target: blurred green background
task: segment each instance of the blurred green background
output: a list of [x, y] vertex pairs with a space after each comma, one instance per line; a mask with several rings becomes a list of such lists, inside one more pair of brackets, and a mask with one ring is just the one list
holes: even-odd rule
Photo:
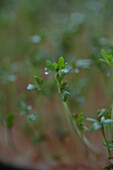
[[[101, 63], [98, 59], [102, 57], [101, 53], [101, 49], [105, 49], [109, 52], [113, 53], [113, 0], [98, 0], [56, 0], [0, 0], [0, 104], [1, 138], [6, 141], [5, 147], [1, 141], [1, 159], [8, 161], [7, 154], [8, 156], [9, 152], [5, 153], [8, 147], [10, 148], [11, 159], [8, 162], [13, 162], [15, 153], [14, 144], [16, 149], [22, 152], [22, 147], [25, 147], [27, 142], [29, 143], [27, 149], [32, 146], [38, 148], [37, 152], [38, 156], [37, 161], [44, 158], [45, 153], [42, 146], [41, 152], [37, 144], [40, 145], [40, 142], [45, 141], [47, 135], [51, 142], [54, 131], [60, 139], [68, 133], [67, 123], [66, 123], [64, 111], [58, 95], [56, 85], [51, 75], [46, 75], [44, 69], [46, 60], [57, 61], [60, 56], [62, 56], [70, 63], [74, 70], [72, 74], [66, 77], [68, 81], [68, 88], [71, 94], [69, 98], [68, 103], [72, 113], [79, 113], [83, 112], [87, 115], [95, 116], [96, 110], [102, 107], [107, 107], [112, 103], [113, 91], [112, 82], [113, 84], [113, 71], [103, 63]], [[37, 75], [42, 76], [47, 83], [43, 94], [37, 94], [34, 92], [28, 92], [26, 89], [28, 83], [34, 83], [34, 76]], [[8, 145], [6, 136], [4, 138], [4, 132], [7, 128], [6, 123], [9, 115], [14, 114], [14, 126], [7, 132], [11, 139], [10, 142], [13, 143], [12, 148]], [[33, 124], [26, 121], [26, 117], [24, 115], [26, 110], [32, 112], [38, 112], [39, 114], [38, 120]], [[51, 143], [46, 153], [46, 158], [56, 154], [59, 156], [54, 158], [58, 161], [60, 156], [60, 152], [56, 153], [59, 147], [64, 147], [59, 145], [55, 152]], [[28, 166], [28, 156], [30, 160], [34, 156], [27, 154], [24, 157]], [[51, 161], [47, 159], [48, 164], [51, 164]], [[26, 142], [22, 144], [24, 139]], [[18, 159], [22, 156], [18, 156], [17, 163]], [[31, 105], [32, 109], [28, 106]], [[34, 153], [35, 148], [32, 152]]]

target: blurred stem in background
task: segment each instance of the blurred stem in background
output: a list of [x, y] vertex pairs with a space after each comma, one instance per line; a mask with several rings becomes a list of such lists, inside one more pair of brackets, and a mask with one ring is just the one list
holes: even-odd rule
[[[111, 124], [111, 140], [113, 143], [113, 124]], [[112, 104], [111, 117], [112, 121], [113, 119], [113, 104]]]
[[[81, 133], [78, 127], [77, 128], [76, 120], [75, 122], [72, 118], [72, 115], [70, 110], [68, 106], [66, 101], [63, 101], [64, 109], [65, 107], [67, 121], [71, 132], [76, 142], [76, 138], [75, 134], [76, 132], [82, 141], [83, 139], [83, 144], [84, 142], [86, 146], [89, 147], [92, 152], [96, 155], [96, 153], [95, 149], [88, 140], [82, 133], [82, 131]], [[59, 82], [57, 80], [56, 75], [55, 77], [59, 93], [60, 94], [61, 94], [61, 90], [59, 84]]]
[[67, 120], [70, 128], [70, 130], [73, 135], [75, 140], [76, 140], [76, 139], [75, 133], [77, 133], [80, 138], [81, 140], [82, 138], [82, 140], [86, 146], [90, 148], [91, 151], [95, 154], [96, 154], [95, 148], [93, 148], [93, 147], [86, 137], [84, 136], [82, 132], [80, 132], [79, 128], [77, 126], [76, 122], [72, 120], [72, 115], [66, 102], [63, 102], [63, 103], [66, 113]]

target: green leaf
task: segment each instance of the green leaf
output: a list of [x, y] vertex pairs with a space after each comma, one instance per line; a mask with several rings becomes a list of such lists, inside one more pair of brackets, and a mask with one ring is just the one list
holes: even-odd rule
[[55, 62], [53, 62], [53, 65], [56, 70], [58, 67], [57, 63]]
[[48, 60], [46, 62], [47, 71], [53, 73], [56, 71], [56, 70], [53, 64]]
[[[108, 141], [110, 148], [113, 148], [113, 142], [109, 141]], [[103, 146], [107, 146], [106, 142], [102, 143], [105, 145]]]
[[91, 118], [87, 118], [86, 120], [91, 123], [99, 122], [95, 119]]
[[89, 130], [90, 134], [95, 130], [97, 130], [101, 128], [101, 125], [99, 121], [95, 119], [91, 118], [89, 118], [85, 119], [90, 122], [91, 124], [92, 122], [92, 125]]
[[112, 167], [113, 169], [113, 164], [111, 164], [103, 168], [106, 170], [111, 170]]
[[63, 91], [63, 95], [64, 99], [62, 100], [66, 101], [68, 96], [71, 95], [68, 91]]
[[61, 86], [61, 90], [64, 90], [65, 89], [67, 85], [67, 81], [63, 82]]
[[84, 114], [80, 113], [79, 115], [78, 113], [78, 117], [77, 120], [80, 127], [81, 123], [83, 123], [84, 118]]
[[66, 62], [62, 68], [63, 69], [67, 68], [68, 64], [68, 62]]
[[35, 79], [38, 85], [42, 85], [43, 83], [43, 79], [38, 76], [34, 76]]
[[62, 57], [60, 57], [58, 61], [58, 66], [60, 70], [63, 66], [64, 64], [64, 58]]
[[94, 122], [96, 123], [93, 123], [89, 130], [90, 134], [95, 130], [97, 130], [101, 128], [101, 124], [100, 126], [99, 122]]
[[109, 124], [113, 123], [113, 120], [109, 119], [106, 119], [104, 122], [104, 124]]
[[57, 74], [56, 79], [57, 77], [57, 82], [58, 80], [59, 84], [61, 84], [61, 80], [62, 81], [64, 77], [64, 73], [62, 71], [61, 73], [61, 69]]
[[101, 124], [104, 124], [105, 120], [105, 117], [103, 117], [105, 116], [101, 117]]
[[98, 117], [104, 116], [102, 115], [107, 111], [105, 110], [107, 109], [103, 108], [99, 110], [98, 113]]
[[107, 61], [108, 59], [108, 55], [104, 49], [102, 49], [101, 52], [103, 56]]
[[113, 165], [113, 157], [109, 158], [108, 158], [111, 164]]
[[84, 126], [81, 127], [86, 131], [90, 130], [87, 128], [89, 127]]
[[37, 89], [35, 85], [31, 84], [28, 84], [27, 89], [28, 90], [36, 90]]
[[108, 63], [105, 59], [99, 59], [99, 61], [109, 64]]
[[21, 115], [29, 114], [29, 113], [32, 108], [32, 106], [31, 105], [27, 105], [23, 100], [20, 104], [21, 109], [22, 107]]
[[68, 74], [69, 72], [70, 74], [71, 69], [69, 68], [64, 68], [66, 69], [62, 69], [58, 71], [57, 76], [57, 81], [61, 83], [62, 79], [63, 81], [64, 76]]
[[113, 58], [112, 54], [107, 54], [105, 50], [102, 50], [101, 52], [105, 60], [105, 61], [101, 59], [101, 61], [102, 61], [112, 66], [113, 68]]
[[83, 130], [88, 130], [87, 126], [86, 128], [84, 121], [83, 123], [84, 118], [84, 114], [83, 113], [79, 113], [81, 114], [78, 114], [77, 120], [78, 126], [80, 130], [85, 129]]
[[27, 120], [30, 121], [35, 121], [36, 119], [36, 117], [38, 113], [34, 113], [32, 114], [27, 116]]
[[10, 128], [13, 126], [14, 122], [14, 114], [10, 113], [12, 114], [9, 114], [6, 118], [7, 127]]

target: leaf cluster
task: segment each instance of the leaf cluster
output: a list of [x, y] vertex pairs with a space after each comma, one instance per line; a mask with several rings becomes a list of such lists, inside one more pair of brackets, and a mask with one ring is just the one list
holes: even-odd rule
[[88, 129], [85, 124], [84, 120], [85, 116], [83, 113], [81, 113], [77, 115], [73, 114], [75, 115], [72, 116], [73, 120], [74, 118], [77, 123], [78, 127], [80, 131], [85, 130], [85, 131], [88, 130]]
[[105, 59], [100, 59], [100, 61], [101, 61], [108, 64], [112, 67], [113, 67], [113, 55], [112, 54], [108, 54], [105, 50], [102, 50], [101, 52], [104, 58]]
[[57, 83], [60, 95], [60, 99], [65, 102], [67, 99], [68, 95], [70, 95], [70, 94], [66, 89], [67, 85], [67, 81], [64, 80], [64, 76], [71, 72], [71, 68], [69, 67], [68, 63], [66, 63], [64, 62], [64, 58], [62, 57], [60, 57], [58, 61], [58, 63], [54, 62], [52, 64], [52, 62], [48, 60], [46, 63], [47, 71], [50, 72], [55, 75], [55, 76]]
[[102, 127], [106, 127], [108, 132], [111, 130], [111, 125], [113, 122], [113, 120], [111, 118], [111, 107], [107, 110], [104, 108], [101, 109], [97, 111], [98, 117], [97, 115], [97, 119], [90, 118], [86, 118], [88, 119], [86, 120], [92, 124], [89, 130], [90, 134], [91, 133], [95, 130], [101, 129]]
[[20, 105], [20, 106], [22, 109], [21, 113], [19, 114], [23, 115], [27, 115], [27, 119], [26, 117], [27, 121], [35, 121], [37, 118], [38, 113], [37, 112], [35, 113], [30, 114], [30, 112], [32, 108], [31, 106], [26, 104], [25, 102], [21, 102]]
[[20, 102], [20, 107], [22, 110], [20, 114], [23, 115], [28, 115], [30, 112], [32, 108], [32, 106], [30, 105], [28, 105], [23, 101]]
[[42, 78], [38, 76], [34, 76], [35, 80], [35, 84], [28, 84], [27, 89], [28, 90], [34, 90], [38, 91], [38, 92], [42, 90], [43, 86], [43, 79]]
[[[110, 149], [111, 152], [113, 149], [113, 142], [112, 141], [108, 141]], [[103, 146], [107, 146], [106, 142], [102, 143], [105, 145]]]

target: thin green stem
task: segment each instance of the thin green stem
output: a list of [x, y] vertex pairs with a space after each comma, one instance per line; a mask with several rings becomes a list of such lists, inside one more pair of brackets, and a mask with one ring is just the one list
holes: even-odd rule
[[85, 144], [85, 145], [89, 147], [94, 154], [96, 154], [96, 153], [93, 147], [86, 137], [82, 134], [82, 136], [79, 129], [77, 126], [76, 122], [72, 120], [72, 118], [70, 110], [66, 102], [63, 102], [64, 107], [66, 111], [66, 115], [69, 126], [72, 133], [75, 139], [75, 133], [77, 133], [79, 137], [80, 137]]
[[109, 157], [110, 160], [112, 156], [111, 157], [111, 153], [109, 143], [105, 133], [104, 127], [102, 126], [101, 130], [105, 141], [107, 146], [108, 153]]
[[[113, 143], [113, 124], [111, 124], [111, 140]], [[113, 119], [113, 107], [112, 105], [111, 117], [112, 121]]]
[[[93, 147], [86, 137], [83, 135], [81, 137], [81, 134], [79, 128], [78, 128], [75, 120], [72, 120], [72, 117], [71, 112], [66, 102], [63, 101], [64, 109], [65, 107], [67, 121], [71, 132], [75, 140], [76, 140], [76, 138], [75, 133], [79, 134], [78, 135], [82, 140], [85, 144], [85, 145], [89, 147], [94, 154], [96, 154], [96, 153]], [[56, 78], [56, 75], [54, 75], [55, 79], [57, 83], [58, 90], [59, 94], [61, 93], [60, 86], [60, 85]]]
[[5, 132], [6, 134], [8, 147], [12, 149], [13, 151], [18, 152], [19, 152], [19, 151], [14, 141], [12, 133], [12, 128], [9, 129], [7, 126], [7, 124], [5, 120], [4, 121]]
[[66, 115], [69, 126], [70, 129], [73, 134], [74, 138], [76, 138], [75, 133], [76, 131], [77, 133], [80, 137], [80, 132], [75, 122], [74, 124], [73, 122], [70, 111], [66, 102], [63, 102], [64, 107], [66, 112]]

